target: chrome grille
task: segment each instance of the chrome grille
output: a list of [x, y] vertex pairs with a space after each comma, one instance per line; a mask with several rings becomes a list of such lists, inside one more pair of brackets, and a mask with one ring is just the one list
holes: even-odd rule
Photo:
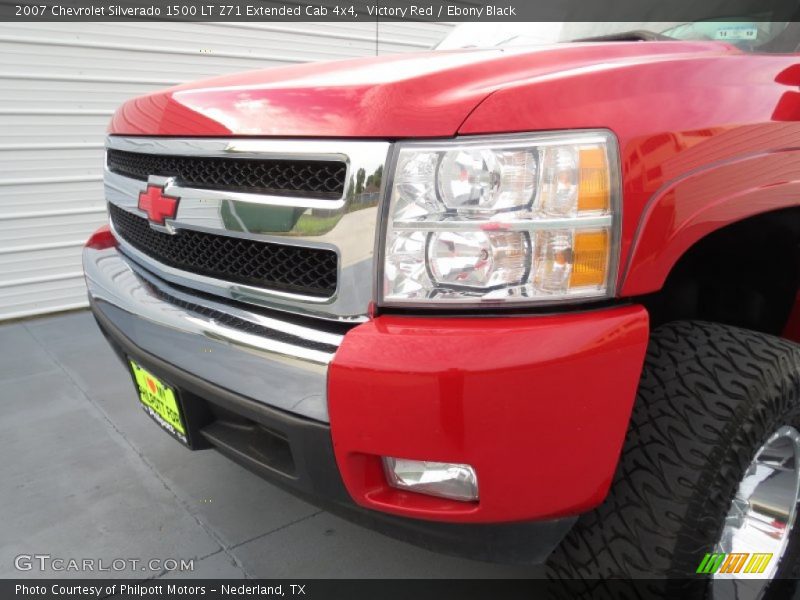
[[[373, 295], [373, 256], [378, 219], [378, 206], [384, 190], [384, 170], [390, 155], [391, 143], [382, 140], [235, 138], [189, 138], [110, 135], [106, 141], [105, 195], [122, 252], [165, 282], [206, 294], [302, 316], [349, 322], [366, 320]], [[153, 187], [161, 188], [161, 195], [178, 199], [177, 212], [162, 225], [147, 221], [138, 201], [142, 193]]]

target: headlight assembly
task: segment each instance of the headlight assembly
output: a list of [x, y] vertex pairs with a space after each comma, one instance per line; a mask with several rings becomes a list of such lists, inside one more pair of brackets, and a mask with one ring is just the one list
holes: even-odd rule
[[612, 296], [618, 256], [619, 180], [616, 140], [608, 131], [573, 131], [556, 133], [504, 136], [480, 136], [437, 142], [398, 143], [384, 215], [385, 222], [380, 279], [381, 304], [426, 306], [438, 304], [537, 304]]

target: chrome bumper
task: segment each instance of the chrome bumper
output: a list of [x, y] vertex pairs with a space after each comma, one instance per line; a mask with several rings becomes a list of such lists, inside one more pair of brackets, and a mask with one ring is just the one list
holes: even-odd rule
[[269, 316], [251, 311], [245, 306], [218, 302], [206, 296], [198, 296], [169, 285], [143, 269], [114, 247], [100, 250], [86, 247], [82, 256], [88, 291], [95, 310], [99, 311], [138, 348], [213, 384], [272, 407], [324, 422], [328, 421], [326, 389], [328, 366], [342, 340], [344, 331], [324, 322], [317, 328], [307, 319], [299, 321], [290, 316]]

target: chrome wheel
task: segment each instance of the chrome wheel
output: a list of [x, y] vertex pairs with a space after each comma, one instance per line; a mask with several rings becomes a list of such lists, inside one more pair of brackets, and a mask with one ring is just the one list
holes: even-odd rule
[[761, 597], [769, 580], [774, 577], [789, 543], [792, 528], [795, 523], [800, 495], [800, 434], [794, 427], [784, 426], [775, 432], [756, 454], [739, 485], [714, 552], [728, 555], [711, 581], [713, 599], [734, 598], [755, 600]]

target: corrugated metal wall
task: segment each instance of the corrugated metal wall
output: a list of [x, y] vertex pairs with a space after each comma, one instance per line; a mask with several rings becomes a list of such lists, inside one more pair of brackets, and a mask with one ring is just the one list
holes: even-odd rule
[[283, 23], [261, 24], [229, 23], [4, 23], [0, 33], [0, 320], [86, 306], [80, 263], [80, 248], [90, 233], [106, 220], [100, 175], [105, 126], [115, 107], [127, 98], [181, 82], [224, 73], [301, 62], [424, 50], [447, 34], [452, 25], [437, 23]]

